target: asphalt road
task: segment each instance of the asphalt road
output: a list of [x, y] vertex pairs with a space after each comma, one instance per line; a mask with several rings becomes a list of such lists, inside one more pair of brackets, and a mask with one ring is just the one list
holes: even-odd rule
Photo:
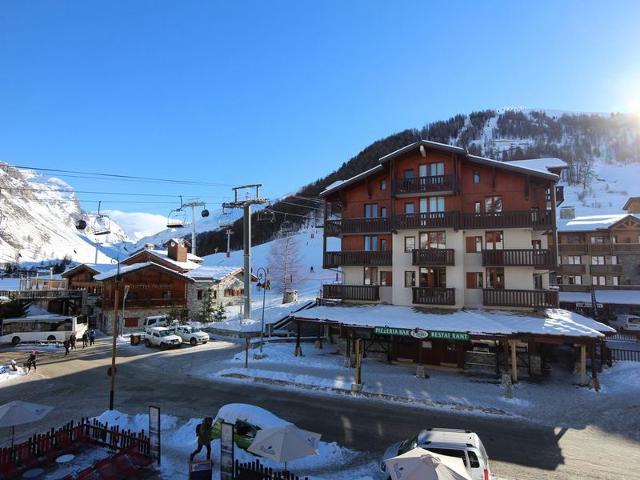
[[[276, 389], [252, 384], [219, 383], [205, 377], [203, 371], [217, 360], [228, 357], [239, 347], [226, 342], [213, 342], [207, 345], [163, 352], [142, 347], [121, 348], [114, 407], [127, 413], [145, 413], [149, 404], [159, 405], [165, 413], [185, 419], [214, 414], [221, 405], [234, 402], [251, 403], [265, 408], [305, 429], [321, 433], [324, 439], [367, 453], [372, 460], [377, 459], [389, 444], [413, 436], [420, 428], [433, 427], [464, 428], [477, 432], [485, 444], [496, 476], [509, 479], [640, 479], [640, 444], [622, 435], [611, 435], [593, 424], [574, 429], [542, 425], [538, 422], [521, 422], [493, 417], [464, 415], [450, 411], [408, 407], [368, 400]], [[109, 379], [105, 373], [110, 361], [110, 344], [106, 338], [90, 349], [76, 351], [66, 358], [60, 354], [43, 354], [37, 371], [24, 379], [0, 385], [0, 404], [16, 398], [55, 406], [55, 411], [41, 422], [20, 430], [23, 436], [83, 416], [97, 415], [108, 408]], [[12, 357], [21, 362], [28, 352], [15, 352], [9, 347], [0, 350], [0, 361], [5, 362]], [[9, 432], [5, 429], [0, 431], [1, 438], [7, 438]]]

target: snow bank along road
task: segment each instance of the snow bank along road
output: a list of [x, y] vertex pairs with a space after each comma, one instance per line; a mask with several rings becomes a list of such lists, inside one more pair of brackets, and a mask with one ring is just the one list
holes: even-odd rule
[[[228, 357], [238, 346], [231, 343], [215, 341], [204, 346], [168, 351], [127, 346], [119, 349], [121, 355], [116, 388], [116, 408], [127, 413], [146, 413], [148, 404], [159, 404], [164, 413], [178, 416], [185, 421], [193, 417], [215, 414], [221, 405], [233, 402], [254, 403], [306, 429], [321, 433], [324, 439], [367, 453], [376, 461], [390, 443], [413, 436], [418, 429], [431, 426], [469, 429], [478, 433], [486, 445], [495, 473], [501, 478], [524, 480], [531, 479], [640, 479], [640, 445], [630, 436], [612, 435], [593, 425], [582, 425], [577, 428], [550, 427], [487, 416], [469, 416], [443, 410], [431, 410], [366, 400], [273, 389], [257, 385], [218, 383], [196, 373], [207, 365]], [[17, 398], [56, 406], [55, 410], [40, 423], [26, 426], [18, 431], [24, 435], [85, 415], [97, 415], [107, 409], [109, 380], [105, 373], [110, 360], [109, 339], [100, 339], [94, 348], [73, 352], [67, 359], [60, 353], [43, 353], [37, 373], [0, 385], [0, 404]], [[7, 347], [0, 350], [0, 362], [13, 358], [20, 362], [27, 352], [17, 352]], [[0, 429], [1, 438], [7, 438], [8, 433]], [[604, 412], [592, 412], [595, 418]]]

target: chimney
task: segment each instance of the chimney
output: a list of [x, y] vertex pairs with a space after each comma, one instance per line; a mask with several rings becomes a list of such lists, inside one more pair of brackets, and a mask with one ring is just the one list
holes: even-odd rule
[[188, 250], [185, 244], [185, 242], [174, 239], [171, 239], [167, 245], [167, 253], [169, 258], [176, 261], [181, 262], [186, 262]]

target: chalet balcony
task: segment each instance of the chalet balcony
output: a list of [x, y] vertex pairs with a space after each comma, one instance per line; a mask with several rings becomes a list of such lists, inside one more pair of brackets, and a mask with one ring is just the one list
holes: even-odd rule
[[379, 287], [378, 285], [354, 285], [332, 284], [325, 284], [323, 287], [323, 298], [328, 299], [347, 300], [369, 302], [376, 302], [380, 300]]
[[618, 264], [610, 264], [606, 265], [589, 265], [590, 275], [619, 275], [623, 273], [622, 265]]
[[323, 264], [324, 268], [335, 268], [341, 266], [388, 266], [392, 265], [392, 253], [389, 249], [385, 251], [347, 251], [325, 252]]
[[539, 268], [554, 268], [556, 265], [556, 259], [553, 251], [545, 249], [505, 249], [501, 250], [483, 250], [482, 255], [482, 262], [483, 266], [529, 266]]
[[640, 254], [640, 243], [614, 243], [613, 246], [613, 254]]
[[586, 254], [589, 252], [589, 245], [585, 243], [562, 243], [558, 245], [558, 249], [560, 254], [565, 254], [565, 255], [569, 254], [573, 255]]
[[341, 219], [327, 220], [325, 227], [325, 234], [328, 236], [339, 236], [342, 234], [358, 234], [381, 233], [391, 232], [391, 220], [387, 217], [374, 217], [372, 218], [357, 218]]
[[592, 255], [611, 255], [613, 251], [613, 244], [609, 243], [594, 243], [589, 245], [589, 253]]
[[[143, 298], [131, 299], [127, 298], [125, 302], [125, 309], [144, 308], [161, 308], [184, 307], [186, 306], [186, 302], [184, 298], [163, 299], [161, 298]], [[102, 303], [102, 309], [105, 310], [113, 309], [113, 300], [112, 298], [107, 301], [105, 298]], [[119, 304], [119, 308], [122, 308], [122, 303], [120, 300]]]
[[556, 273], [560, 275], [582, 275], [586, 273], [586, 266], [582, 264], [562, 264], [557, 267]]
[[413, 287], [413, 303], [423, 305], [455, 305], [455, 288], [431, 287]]
[[553, 227], [553, 212], [542, 210], [536, 210], [534, 211], [520, 211], [485, 213], [462, 213], [461, 224], [462, 228], [469, 229], [508, 228], [525, 228], [544, 229]]
[[450, 228], [459, 229], [459, 212], [453, 211], [451, 212], [436, 212], [424, 213], [404, 214], [396, 215], [394, 218], [394, 229], [409, 229], [432, 228]]
[[453, 266], [455, 253], [454, 249], [414, 249], [412, 252], [412, 265], [417, 266]]
[[488, 289], [483, 289], [483, 306], [508, 307], [558, 308], [559, 298], [558, 291], [554, 290], [540, 290]]
[[450, 192], [454, 190], [455, 182], [455, 177], [452, 175], [438, 175], [436, 176], [430, 176], [401, 179], [396, 179], [393, 184], [393, 194], [397, 196], [404, 196], [429, 193], [439, 193]]

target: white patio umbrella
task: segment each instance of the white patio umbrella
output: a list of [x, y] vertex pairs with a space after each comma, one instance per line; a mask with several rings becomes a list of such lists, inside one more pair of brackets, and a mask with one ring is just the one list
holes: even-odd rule
[[291, 424], [283, 427], [267, 428], [259, 430], [248, 451], [277, 462], [286, 464], [289, 461], [317, 454], [317, 449], [321, 435], [300, 429]]
[[386, 470], [393, 480], [472, 480], [465, 467], [463, 461], [459, 458], [432, 453], [422, 448], [418, 447], [403, 454], [384, 461], [386, 466]]
[[0, 427], [11, 427], [12, 431], [12, 447], [13, 447], [15, 435], [15, 426], [33, 422], [41, 419], [49, 413], [53, 407], [16, 400], [0, 406]]

